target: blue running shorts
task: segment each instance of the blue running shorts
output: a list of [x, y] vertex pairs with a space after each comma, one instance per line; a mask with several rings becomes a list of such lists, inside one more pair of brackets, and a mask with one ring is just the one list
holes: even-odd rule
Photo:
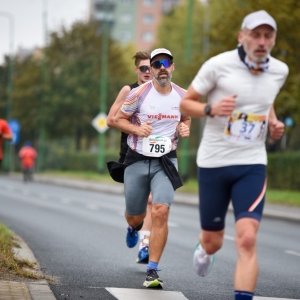
[[258, 164], [253, 165], [240, 165], [212, 168], [198, 168], [199, 204], [201, 229], [209, 231], [219, 231], [224, 229], [226, 214], [231, 200], [234, 210], [235, 220], [237, 221], [242, 218], [253, 218], [259, 221], [261, 220], [265, 200], [266, 182], [266, 165]]

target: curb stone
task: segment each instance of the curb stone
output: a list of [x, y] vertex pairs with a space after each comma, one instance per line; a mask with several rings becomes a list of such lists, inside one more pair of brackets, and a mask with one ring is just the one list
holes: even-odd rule
[[[56, 300], [54, 295], [50, 288], [48, 282], [44, 279], [39, 280], [27, 282], [0, 280], [0, 300], [13, 300], [17, 299], [28, 300]], [[17, 235], [14, 234], [15, 239], [21, 248], [12, 247], [16, 257], [20, 259], [24, 259], [34, 263], [34, 272], [42, 278], [44, 277], [39, 265], [33, 253], [23, 239]]]

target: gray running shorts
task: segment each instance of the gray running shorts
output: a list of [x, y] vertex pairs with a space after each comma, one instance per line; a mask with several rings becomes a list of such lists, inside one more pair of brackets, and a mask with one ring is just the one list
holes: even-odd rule
[[[160, 203], [171, 207], [174, 198], [175, 192], [170, 181], [159, 162], [159, 159], [148, 160], [138, 161], [126, 167], [124, 175], [124, 184], [126, 207], [126, 213], [129, 215], [140, 215], [145, 213], [149, 194], [152, 193], [152, 204]], [[170, 158], [177, 170], [178, 168], [177, 158]]]

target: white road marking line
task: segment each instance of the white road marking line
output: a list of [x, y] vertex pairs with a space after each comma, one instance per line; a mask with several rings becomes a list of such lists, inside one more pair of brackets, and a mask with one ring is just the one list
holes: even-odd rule
[[40, 198], [43, 198], [41, 199], [45, 200], [49, 197], [48, 196], [47, 194], [40, 194]]
[[171, 227], [178, 227], [180, 226], [176, 223], [172, 222], [168, 222], [168, 226]]
[[61, 200], [63, 204], [70, 204], [71, 202], [71, 200], [67, 198], [62, 198]]
[[284, 253], [292, 255], [299, 256], [300, 258], [300, 253], [295, 251], [289, 250], [285, 250]]
[[224, 239], [227, 240], [234, 241], [235, 240], [234, 236], [226, 235], [224, 235]]
[[268, 300], [266, 299], [271, 300], [300, 300], [300, 299], [293, 299], [281, 298], [267, 297], [260, 297], [254, 296], [254, 298], [252, 299], [257, 300]]
[[160, 291], [141, 289], [136, 289], [116, 288], [106, 288], [106, 290], [119, 300], [154, 300], [152, 299], [159, 300], [188, 300], [181, 292], [173, 291], [164, 291], [158, 290]]
[[30, 193], [30, 191], [28, 190], [23, 190], [23, 194], [25, 195], [29, 195]]
[[88, 204], [86, 207], [88, 208], [86, 209], [94, 210], [95, 211], [99, 209], [99, 206], [97, 205], [92, 204]]
[[[119, 300], [141, 300], [139, 299], [148, 300], [188, 300], [181, 292], [173, 291], [165, 291], [159, 290], [159, 291], [144, 289], [136, 289], [116, 288], [106, 288], [106, 290]], [[300, 299], [275, 298], [273, 297], [262, 297], [254, 296], [254, 300], [300, 300]], [[99, 288], [97, 287], [88, 287], [91, 288]]]

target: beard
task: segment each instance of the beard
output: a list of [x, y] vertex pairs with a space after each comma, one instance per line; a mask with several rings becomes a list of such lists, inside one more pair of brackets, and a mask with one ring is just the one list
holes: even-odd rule
[[[168, 84], [171, 80], [172, 76], [173, 75], [165, 72], [161, 72], [163, 73], [159, 73], [156, 77], [155, 75], [154, 78], [159, 85], [163, 87], [168, 85]], [[160, 78], [159, 76], [161, 75], [167, 75], [167, 77], [165, 78]]]
[[[271, 52], [265, 49], [264, 50], [266, 51], [265, 54], [266, 55], [260, 56], [255, 55], [255, 50], [252, 50], [252, 52], [249, 48], [251, 47], [248, 47], [245, 43], [243, 46], [246, 53], [247, 53], [248, 57], [250, 57], [252, 61], [254, 61], [256, 63], [261, 63], [266, 61], [270, 53]], [[258, 50], [257, 48], [256, 50]]]

